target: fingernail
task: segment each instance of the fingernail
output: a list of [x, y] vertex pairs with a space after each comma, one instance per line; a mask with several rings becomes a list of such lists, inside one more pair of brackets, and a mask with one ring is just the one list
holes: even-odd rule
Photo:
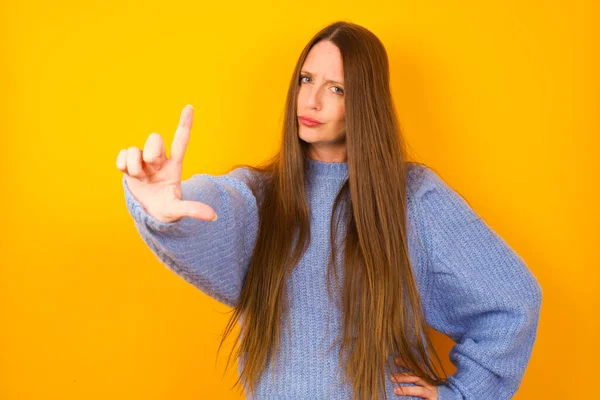
[[218, 216], [215, 212], [215, 216], [212, 220], [212, 221], [216, 221], [218, 218]]

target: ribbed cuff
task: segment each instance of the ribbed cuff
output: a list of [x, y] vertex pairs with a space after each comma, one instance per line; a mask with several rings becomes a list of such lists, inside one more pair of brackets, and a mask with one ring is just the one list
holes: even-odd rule
[[438, 394], [438, 400], [456, 400], [457, 398], [456, 394], [454, 392], [449, 386], [445, 385], [439, 385], [437, 386]]

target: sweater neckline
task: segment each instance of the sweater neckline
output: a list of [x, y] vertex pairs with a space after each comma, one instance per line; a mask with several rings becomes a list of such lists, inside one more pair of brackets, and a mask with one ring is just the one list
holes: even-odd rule
[[321, 177], [337, 179], [342, 179], [347, 177], [348, 169], [347, 162], [329, 162], [314, 160], [307, 156], [306, 159], [306, 170], [309, 175], [313, 177]]

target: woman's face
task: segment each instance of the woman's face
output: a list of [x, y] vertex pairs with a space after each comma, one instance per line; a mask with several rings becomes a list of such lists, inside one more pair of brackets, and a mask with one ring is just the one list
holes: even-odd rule
[[[345, 119], [344, 88], [342, 59], [338, 48], [331, 41], [320, 41], [310, 50], [301, 69], [299, 80], [299, 89], [297, 105], [297, 112], [300, 138], [309, 144], [309, 153], [313, 159], [325, 161], [343, 161], [346, 157], [345, 134], [346, 136]], [[323, 123], [317, 126], [306, 126], [299, 117], [308, 117]]]

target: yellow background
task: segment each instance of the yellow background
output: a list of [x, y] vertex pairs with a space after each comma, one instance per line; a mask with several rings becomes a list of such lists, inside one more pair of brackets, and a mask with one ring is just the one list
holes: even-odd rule
[[[160, 132], [169, 147], [182, 108], [189, 103], [195, 107], [195, 121], [185, 163], [184, 180], [195, 173], [221, 173], [234, 163], [258, 163], [278, 147], [285, 96], [292, 70], [301, 49], [317, 30], [340, 18], [366, 26], [382, 39], [390, 57], [393, 93], [404, 134], [418, 158], [436, 169], [525, 260], [543, 288], [543, 301], [538, 340], [516, 399], [586, 399], [596, 395], [598, 353], [598, 148], [598, 30], [591, 25], [600, 16], [593, 1], [430, 1], [220, 2], [64, 1], [42, 2], [6, 0], [0, 4], [0, 40], [2, 208], [0, 288], [0, 399], [159, 399], [242, 398], [228, 389], [234, 383], [235, 366], [221, 379], [230, 345], [214, 363], [219, 337], [226, 323], [229, 309], [204, 295], [163, 266], [142, 242], [126, 209], [116, 159], [119, 149], [143, 145], [150, 132]], [[436, 344], [445, 359], [452, 342], [437, 333]]]

